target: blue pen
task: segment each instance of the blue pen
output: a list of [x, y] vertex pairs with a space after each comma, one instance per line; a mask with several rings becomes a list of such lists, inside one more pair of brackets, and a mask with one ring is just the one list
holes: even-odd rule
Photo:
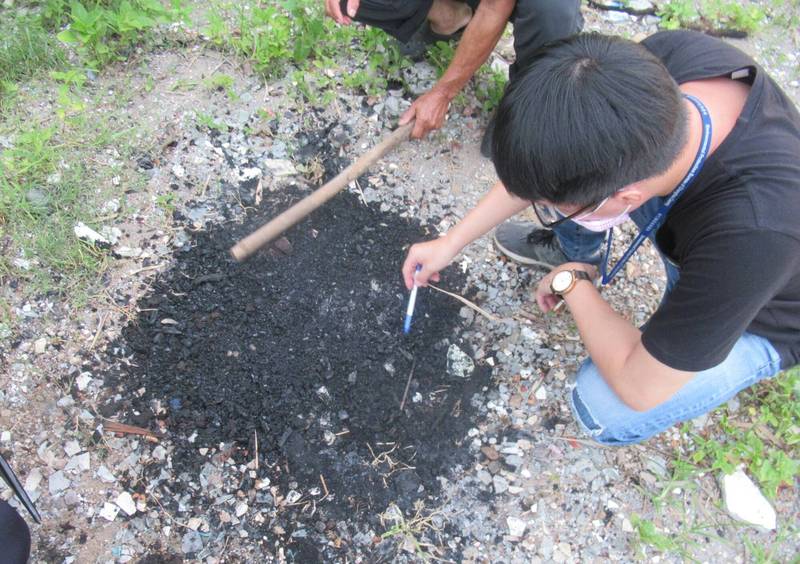
[[[414, 277], [414, 282], [411, 290], [407, 308], [404, 323], [404, 334], [410, 333], [411, 323], [414, 311], [416, 298], [418, 287], [416, 283], [416, 277]], [[422, 269], [421, 265], [417, 265], [415, 273], [417, 273]]]

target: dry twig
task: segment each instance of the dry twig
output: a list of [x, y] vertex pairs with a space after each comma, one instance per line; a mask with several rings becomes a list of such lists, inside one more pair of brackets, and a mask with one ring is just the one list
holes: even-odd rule
[[481, 308], [469, 300], [457, 294], [449, 292], [429, 283], [428, 287], [454, 298], [460, 301], [470, 308], [492, 321], [497, 322], [502, 320]]
[[400, 411], [402, 412], [403, 410], [411, 382], [414, 374], [416, 361], [415, 358], [412, 362], [412, 366], [408, 378], [400, 404]]

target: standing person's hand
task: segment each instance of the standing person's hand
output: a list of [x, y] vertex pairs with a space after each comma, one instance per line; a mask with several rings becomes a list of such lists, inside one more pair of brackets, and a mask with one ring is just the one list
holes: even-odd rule
[[347, 0], [346, 7], [346, 13], [342, 13], [340, 0], [325, 0], [326, 13], [338, 23], [346, 25], [352, 23], [352, 19], [357, 12], [359, 6], [360, 0]]
[[[416, 280], [417, 286], [426, 286], [429, 281], [438, 282], [440, 278], [439, 271], [449, 265], [460, 249], [454, 249], [449, 239], [445, 236], [434, 240], [416, 244], [411, 246], [402, 267], [404, 281], [407, 288], [410, 290]], [[421, 270], [415, 273], [417, 265], [421, 265]]]
[[412, 138], [422, 138], [432, 130], [439, 129], [443, 124], [447, 114], [451, 98], [442, 88], [435, 86], [432, 89], [416, 99], [401, 117], [399, 121], [399, 125], [403, 125], [414, 119], [416, 120], [411, 135]]

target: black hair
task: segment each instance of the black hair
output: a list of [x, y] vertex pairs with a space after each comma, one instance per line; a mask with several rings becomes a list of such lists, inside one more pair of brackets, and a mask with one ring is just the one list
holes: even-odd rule
[[534, 55], [520, 75], [511, 81], [499, 105], [492, 142], [492, 156], [498, 176], [512, 194], [531, 201], [545, 200], [555, 203], [586, 204], [599, 201], [627, 185], [666, 172], [686, 142], [687, 114], [680, 89], [660, 60], [638, 43], [595, 33], [577, 35], [549, 44]]

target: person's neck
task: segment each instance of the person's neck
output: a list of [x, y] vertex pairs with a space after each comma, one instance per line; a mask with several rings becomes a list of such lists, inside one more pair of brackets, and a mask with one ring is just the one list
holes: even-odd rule
[[676, 159], [666, 172], [655, 179], [654, 188], [654, 193], [659, 196], [667, 196], [675, 190], [689, 171], [696, 156], [702, 140], [703, 127], [702, 120], [698, 111], [694, 104], [688, 100], [684, 99], [688, 115], [687, 138]]

